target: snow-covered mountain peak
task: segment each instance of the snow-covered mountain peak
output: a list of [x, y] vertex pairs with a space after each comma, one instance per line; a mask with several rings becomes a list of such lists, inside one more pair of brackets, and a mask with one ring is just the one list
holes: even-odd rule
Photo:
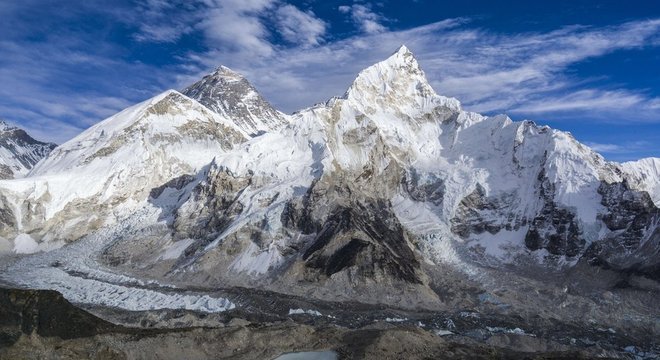
[[419, 65], [414, 55], [405, 45], [401, 45], [389, 58], [384, 61], [390, 62], [394, 62], [403, 64], [411, 66], [419, 69]]
[[221, 64], [214, 72], [208, 75], [209, 76], [216, 78], [222, 81], [237, 81], [246, 80], [244, 76], [237, 72]]
[[275, 109], [264, 99], [248, 80], [238, 73], [225, 66], [220, 66], [212, 73], [205, 76], [199, 81], [183, 90], [184, 94], [198, 101], [209, 109], [231, 120], [245, 132], [252, 135], [276, 130], [288, 123], [288, 117]]
[[0, 131], [5, 131], [11, 128], [9, 124], [4, 121], [5, 120], [0, 119]]
[[397, 49], [396, 53], [405, 54], [412, 54], [408, 47], [404, 44], [403, 44]]
[[[130, 107], [94, 125], [73, 139], [59, 146], [33, 168], [26, 178], [10, 182], [0, 182], [0, 194], [7, 194], [13, 199], [39, 199], [39, 205], [19, 214], [20, 218], [0, 236], [16, 236], [19, 229], [31, 234], [37, 239], [51, 239], [54, 235], [51, 225], [46, 226], [33, 219], [44, 219], [54, 226], [63, 226], [57, 233], [58, 239], [76, 239], [98, 227], [116, 220], [118, 215], [130, 213], [147, 202], [151, 191], [174, 179], [195, 174], [210, 163], [215, 157], [231, 151], [250, 137], [231, 121], [211, 111], [196, 101], [174, 90], [168, 90], [148, 100]], [[82, 214], [95, 214], [94, 220]], [[69, 221], [78, 225], [64, 226]]]
[[[229, 120], [209, 110], [194, 100], [174, 90], [168, 90], [139, 104], [132, 106], [105, 120], [91, 127], [73, 139], [62, 145], [32, 171], [30, 175], [41, 175], [66, 172], [76, 168], [84, 172], [95, 169], [86, 165], [93, 163], [119, 162], [125, 165], [138, 159], [129, 158], [113, 159], [120, 154], [133, 154], [144, 153], [147, 158], [155, 151], [161, 152], [170, 147], [180, 148], [195, 144], [202, 146], [207, 153], [213, 150], [228, 149], [245, 140], [248, 136]], [[184, 163], [194, 163], [193, 167], [198, 167], [206, 163], [199, 160], [192, 161], [198, 154], [181, 154]], [[209, 160], [213, 157], [209, 154]]]
[[413, 54], [404, 45], [388, 58], [369, 67], [361, 71], [348, 91], [349, 97], [353, 92], [368, 90], [377, 92], [383, 94], [393, 90], [389, 88], [397, 82], [408, 80], [411, 82], [417, 82], [422, 88], [418, 90], [425, 91], [425, 95], [431, 95], [435, 93], [428, 83], [425, 76]]
[[437, 95], [431, 86], [412, 52], [404, 45], [388, 58], [367, 68], [359, 73], [356, 79], [347, 91], [344, 98], [361, 106], [366, 113], [372, 113], [374, 108], [395, 108], [410, 115], [417, 113], [428, 113], [439, 107], [445, 107], [455, 111], [460, 111], [461, 107], [458, 100]]
[[52, 150], [57, 145], [50, 143], [45, 143], [34, 139], [26, 132], [22, 129], [11, 125], [0, 119], [0, 179], [9, 179], [25, 175], [29, 170]]

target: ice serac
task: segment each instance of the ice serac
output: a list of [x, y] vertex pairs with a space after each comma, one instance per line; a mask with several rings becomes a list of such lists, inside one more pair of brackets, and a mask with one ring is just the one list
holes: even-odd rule
[[73, 139], [60, 146], [34, 168], [26, 178], [9, 182], [0, 183], [5, 199], [2, 213], [10, 220], [0, 226], [0, 235], [10, 239], [25, 232], [40, 242], [56, 239], [70, 241], [115, 221], [146, 203], [152, 189], [158, 187], [174, 178], [197, 173], [215, 157], [232, 149], [248, 139], [247, 135], [230, 121], [214, 113], [195, 101], [175, 91], [170, 90], [129, 108], [93, 126]]
[[287, 116], [272, 107], [243, 76], [224, 66], [220, 66], [217, 70], [183, 90], [183, 94], [198, 101], [209, 109], [232, 121], [244, 131], [253, 136], [265, 132], [276, 130], [288, 124]]
[[33, 138], [23, 130], [19, 128], [11, 126], [0, 119], [0, 179], [10, 179], [26, 175], [39, 161], [50, 153], [56, 146], [56, 144], [38, 141]]

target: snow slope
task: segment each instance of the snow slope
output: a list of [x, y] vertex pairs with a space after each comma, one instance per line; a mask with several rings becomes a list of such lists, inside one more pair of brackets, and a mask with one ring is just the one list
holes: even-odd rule
[[0, 183], [14, 218], [14, 225], [0, 230], [0, 236], [8, 237], [13, 234], [30, 233], [38, 240], [61, 239], [72, 240], [116, 219], [118, 213], [128, 212], [146, 202], [152, 189], [156, 188], [177, 177], [198, 172], [217, 155], [232, 149], [249, 137], [230, 121], [210, 111], [200, 104], [173, 90], [169, 90], [146, 101], [131, 107], [93, 126], [73, 139], [55, 149], [24, 178]]

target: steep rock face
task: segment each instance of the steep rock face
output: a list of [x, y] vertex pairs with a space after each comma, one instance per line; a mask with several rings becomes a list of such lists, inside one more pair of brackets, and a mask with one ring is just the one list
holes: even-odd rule
[[13, 344], [23, 335], [27, 336], [34, 335], [45, 337], [58, 337], [62, 339], [69, 339], [89, 337], [102, 333], [120, 329], [120, 327], [100, 319], [76, 307], [70, 303], [58, 292], [47, 290], [25, 290], [0, 288], [0, 349]]
[[393, 167], [384, 174], [369, 170], [349, 175], [335, 174], [315, 180], [303, 196], [293, 198], [287, 202], [279, 220], [284, 230], [302, 236], [306, 239], [300, 244], [293, 243], [289, 246], [300, 249], [297, 258], [303, 269], [302, 276], [306, 281], [327, 282], [339, 276], [344, 277], [352, 284], [387, 283], [424, 284], [426, 279], [421, 268], [421, 260], [416, 252], [413, 241], [396, 216], [387, 195], [397, 190], [402, 171]]
[[368, 279], [378, 282], [384, 282], [389, 278], [414, 284], [422, 282], [418, 273], [420, 265], [409, 243], [402, 227], [396, 220], [389, 205], [377, 201], [370, 204], [355, 203], [350, 207], [339, 207], [333, 211], [302, 256], [306, 267], [316, 270], [320, 275], [329, 277], [344, 270], [352, 270], [356, 279]]
[[625, 173], [630, 187], [635, 190], [648, 192], [656, 206], [660, 206], [660, 158], [645, 158], [637, 161], [625, 162], [620, 165], [623, 173]]
[[543, 206], [531, 221], [529, 228], [525, 236], [525, 245], [532, 250], [546, 249], [550, 254], [557, 255], [564, 255], [572, 257], [580, 254], [584, 247], [586, 242], [582, 235], [578, 221], [575, 212], [568, 208], [558, 206], [554, 201], [554, 195], [556, 191], [555, 185], [546, 178], [544, 169], [542, 169], [538, 176], [539, 184], [538, 190]]
[[276, 130], [288, 124], [287, 116], [273, 108], [244, 77], [228, 68], [221, 66], [214, 72], [204, 77], [203, 79], [183, 90], [183, 94], [198, 101], [209, 109], [234, 122], [240, 129], [253, 136], [263, 132]]
[[237, 177], [229, 170], [212, 164], [204, 181], [198, 184], [192, 191], [192, 199], [177, 211], [173, 225], [178, 238], [199, 238], [212, 240], [219, 236], [243, 210], [244, 206], [238, 199], [243, 191], [251, 184], [250, 173], [245, 177]]
[[602, 214], [602, 220], [610, 231], [603, 239], [593, 244], [587, 252], [587, 258], [591, 263], [626, 272], [643, 274], [660, 281], [660, 210], [653, 202], [647, 192], [640, 192], [630, 189], [629, 182], [625, 181], [621, 183], [602, 184], [598, 191], [602, 194], [602, 203], [608, 210]]
[[38, 162], [49, 154], [56, 146], [56, 144], [37, 141], [21, 129], [10, 126], [0, 119], [0, 179], [10, 179], [26, 175]]

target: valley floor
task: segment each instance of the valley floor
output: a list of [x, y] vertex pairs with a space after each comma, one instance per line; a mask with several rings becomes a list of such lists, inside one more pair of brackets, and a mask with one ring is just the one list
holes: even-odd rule
[[586, 334], [582, 336], [593, 336], [594, 344], [575, 343], [571, 346], [516, 331], [488, 328], [471, 330], [481, 333], [477, 335], [463, 329], [469, 323], [476, 324], [490, 319], [457, 322], [451, 331], [431, 331], [409, 321], [377, 322], [352, 328], [313, 319], [306, 315], [294, 315], [287, 319], [260, 321], [241, 319], [242, 314], [208, 315], [196, 312], [168, 310], [134, 313], [107, 308], [95, 310], [124, 323], [119, 326], [72, 305], [56, 292], [1, 288], [0, 295], [0, 358], [15, 359], [71, 359], [84, 358], [107, 359], [137, 359], [142, 358], [181, 359], [231, 358], [236, 359], [273, 359], [285, 353], [303, 351], [334, 351], [340, 359], [425, 359], [458, 358], [468, 359], [519, 358], [537, 359], [558, 358], [573, 359], [599, 357], [612, 358], [633, 356], [633, 348], [627, 349], [628, 353], [604, 349], [597, 334]]
[[[416, 311], [363, 303], [333, 302], [254, 289], [238, 288], [217, 289], [181, 287], [161, 281], [141, 279], [121, 273], [96, 261], [96, 255], [106, 246], [104, 241], [88, 238], [56, 250], [29, 255], [5, 255], [0, 258], [0, 352], [0, 358], [84, 358], [121, 359], [125, 358], [200, 359], [208, 358], [273, 359], [287, 352], [333, 350], [341, 359], [533, 358], [659, 358], [660, 344], [657, 340], [660, 324], [656, 300], [657, 289], [638, 283], [589, 297], [590, 288], [562, 289], [553, 283], [544, 288], [542, 281], [488, 269], [492, 283], [489, 291], [468, 284], [461, 288], [452, 287], [460, 281], [448, 271], [436, 277], [446, 282], [437, 284], [439, 293], [445, 292], [447, 311]], [[575, 277], [589, 283], [586, 270]]]

